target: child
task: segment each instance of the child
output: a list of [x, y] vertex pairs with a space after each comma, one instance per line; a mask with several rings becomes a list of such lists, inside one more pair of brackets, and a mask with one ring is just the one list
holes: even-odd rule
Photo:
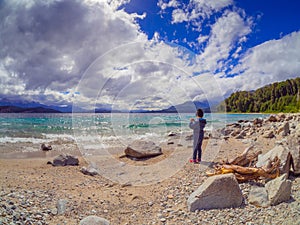
[[[190, 121], [189, 126], [192, 130], [193, 128], [193, 158], [189, 160], [191, 161], [189, 162], [197, 163], [201, 162], [202, 148], [201, 150], [202, 143], [204, 136], [204, 128], [206, 124], [206, 120], [202, 118], [204, 114], [202, 109], [198, 109], [196, 113], [197, 118], [196, 122], [194, 118], [191, 118]], [[195, 157], [199, 156], [198, 157], [198, 158]]]

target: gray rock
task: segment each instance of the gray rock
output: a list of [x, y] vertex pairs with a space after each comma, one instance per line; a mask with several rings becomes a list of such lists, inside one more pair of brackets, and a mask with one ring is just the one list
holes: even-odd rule
[[185, 138], [186, 141], [190, 141], [193, 140], [193, 135], [187, 135]]
[[263, 119], [259, 118], [257, 118], [253, 120], [253, 125], [257, 126], [261, 126], [263, 123]]
[[98, 169], [91, 165], [87, 166], [89, 167], [82, 167], [80, 170], [83, 174], [92, 176], [99, 175], [99, 173]]
[[270, 205], [276, 205], [282, 202], [287, 201], [290, 199], [291, 191], [292, 184], [290, 180], [287, 179], [287, 176], [288, 175], [284, 174], [279, 177], [270, 181], [265, 185], [267, 193], [268, 193], [268, 198], [270, 202]]
[[172, 131], [168, 133], [169, 138], [170, 137], [177, 136], [177, 133]]
[[62, 154], [54, 158], [54, 159], [52, 163], [53, 166], [65, 166], [70, 165], [74, 166], [79, 164], [79, 161], [77, 157], [75, 156]]
[[192, 211], [204, 209], [217, 209], [222, 208], [237, 207], [241, 205], [243, 200], [243, 197], [237, 181], [233, 174], [225, 174], [223, 175], [218, 175], [210, 177], [195, 191], [190, 195], [187, 202], [189, 211]]
[[276, 115], [270, 115], [268, 119], [267, 120], [267, 121], [272, 122], [277, 122], [279, 120]]
[[269, 206], [269, 203], [268, 194], [265, 188], [263, 187], [256, 186], [252, 186], [250, 190], [250, 192], [248, 198], [248, 202], [253, 205], [261, 207], [265, 207]]
[[271, 138], [275, 137], [274, 132], [272, 130], [267, 132], [262, 136], [265, 138]]
[[256, 164], [257, 167], [267, 167], [268, 164], [277, 156], [280, 160], [280, 167], [279, 165], [280, 172], [281, 174], [285, 173], [289, 173], [290, 167], [290, 159], [291, 155], [288, 153], [290, 152], [288, 148], [282, 145], [278, 145], [276, 146], [265, 154], [264, 155], [260, 155], [258, 156], [258, 160]]
[[87, 217], [86, 217], [79, 222], [79, 225], [109, 225], [110, 223], [109, 221], [103, 218], [95, 216], [89, 216]]
[[150, 141], [136, 140], [125, 149], [125, 155], [130, 157], [137, 158], [144, 158], [157, 156], [162, 154], [162, 152], [161, 148], [154, 143], [155, 142]]
[[282, 136], [288, 136], [286, 135], [290, 134], [290, 129], [289, 122], [285, 122], [282, 128]]
[[292, 157], [293, 161], [293, 171], [294, 173], [299, 175], [300, 173], [300, 128], [299, 131], [299, 136], [297, 133], [289, 136], [288, 139], [288, 147]]
[[59, 199], [57, 202], [56, 206], [57, 210], [57, 214], [60, 215], [64, 214], [66, 212], [67, 200], [63, 199]]
[[51, 145], [47, 145], [43, 143], [42, 145], [41, 143], [41, 150], [44, 151], [48, 151], [52, 150], [52, 146]]

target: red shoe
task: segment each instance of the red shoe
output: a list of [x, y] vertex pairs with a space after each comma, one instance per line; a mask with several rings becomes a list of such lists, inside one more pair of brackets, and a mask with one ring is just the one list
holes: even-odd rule
[[196, 163], [196, 160], [192, 159], [190, 159], [189, 162], [192, 163]]
[[200, 163], [201, 161], [201, 159], [196, 159], [196, 163]]

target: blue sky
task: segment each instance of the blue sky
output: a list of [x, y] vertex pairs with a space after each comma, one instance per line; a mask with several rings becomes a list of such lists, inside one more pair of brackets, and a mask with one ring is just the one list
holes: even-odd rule
[[159, 109], [183, 103], [190, 100], [207, 101], [212, 104], [219, 102], [236, 90], [254, 90], [267, 84], [300, 76], [300, 2], [296, 0], [285, 1], [281, 0], [187, 0], [183, 1], [171, 0], [146, 1], [138, 0], [46, 0], [5, 0], [0, 2], [0, 98], [21, 101], [34, 101], [51, 105], [74, 105], [87, 108], [98, 107], [112, 107], [118, 109]]

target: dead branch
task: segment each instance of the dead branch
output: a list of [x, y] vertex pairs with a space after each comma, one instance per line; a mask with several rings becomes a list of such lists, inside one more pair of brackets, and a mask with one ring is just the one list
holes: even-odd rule
[[254, 146], [252, 145], [245, 149], [245, 151], [243, 153], [230, 161], [228, 161], [224, 164], [234, 165], [245, 166], [250, 166], [253, 162], [257, 161], [257, 156], [263, 152], [259, 151], [255, 153], [249, 153], [249, 152]]
[[268, 168], [245, 167], [237, 165], [231, 165], [225, 164], [218, 166], [215, 167], [215, 171], [211, 173], [207, 173], [208, 177], [209, 176], [220, 174], [233, 173], [239, 182], [243, 182], [251, 180], [257, 180], [261, 178], [264, 178], [273, 179], [279, 176], [279, 169], [280, 161], [278, 157], [275, 157], [273, 161], [270, 163], [270, 167]]

